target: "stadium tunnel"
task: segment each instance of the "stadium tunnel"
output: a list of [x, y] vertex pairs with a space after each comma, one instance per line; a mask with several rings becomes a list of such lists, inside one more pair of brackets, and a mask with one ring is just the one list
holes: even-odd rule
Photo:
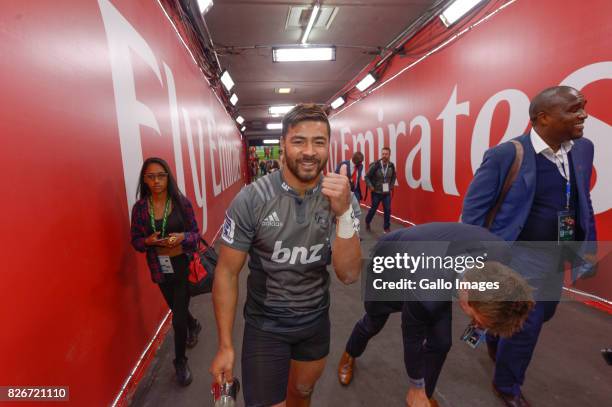
[[[143, 160], [154, 155], [169, 162], [179, 188], [191, 202], [204, 239], [218, 245], [225, 211], [242, 187], [267, 174], [274, 160], [282, 162], [280, 143], [282, 116], [299, 102], [316, 103], [326, 111], [332, 127], [326, 173], [358, 151], [363, 152], [365, 168], [380, 159], [382, 147], [388, 146], [398, 174], [392, 198], [392, 230], [438, 221], [458, 222], [467, 189], [487, 149], [528, 131], [530, 99], [547, 86], [566, 85], [580, 90], [588, 101], [584, 135], [595, 148], [591, 196], [600, 247], [607, 248], [612, 237], [612, 115], [608, 103], [612, 90], [611, 1], [561, 2], [554, 0], [415, 0], [411, 1], [361, 0], [89, 0], [3, 1], [0, 36], [2, 156], [1, 172], [9, 182], [2, 208], [3, 239], [0, 356], [0, 404], [32, 405], [60, 400], [74, 406], [211, 406], [209, 367], [218, 344], [211, 295], [194, 296], [191, 309], [203, 326], [198, 345], [187, 352], [195, 381], [187, 388], [178, 387], [174, 378], [172, 315], [151, 278], [145, 257], [130, 245], [130, 223]], [[562, 303], [540, 338], [524, 388], [533, 406], [600, 406], [612, 404], [612, 369], [602, 360], [599, 349], [612, 346], [612, 257], [603, 249], [596, 277], [574, 283], [566, 276]], [[331, 348], [326, 367], [313, 395], [312, 406], [366, 406], [405, 405], [407, 378], [403, 363], [400, 318], [395, 314], [360, 359], [351, 387], [338, 384], [336, 367], [354, 323], [364, 314], [359, 284], [345, 286], [331, 278]], [[484, 349], [475, 351], [455, 341], [435, 391], [440, 406], [503, 406], [491, 391], [492, 365]], [[380, 209], [369, 231], [361, 228], [362, 252], [367, 253], [384, 233]], [[10, 389], [56, 389], [38, 401], [26, 395], [18, 402]], [[469, 319], [455, 312], [452, 337], [457, 339]], [[235, 349], [240, 349], [244, 320], [239, 312], [235, 323]], [[247, 270], [241, 274], [238, 310], [245, 304]], [[456, 3], [469, 3], [465, 10], [448, 13]], [[369, 197], [360, 203], [364, 213], [371, 204]]]

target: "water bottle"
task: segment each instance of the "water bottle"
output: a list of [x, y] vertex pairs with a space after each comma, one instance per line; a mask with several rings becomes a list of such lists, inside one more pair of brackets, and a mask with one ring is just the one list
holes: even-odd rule
[[237, 405], [236, 401], [240, 386], [238, 379], [234, 377], [232, 382], [226, 382], [222, 384], [215, 382], [211, 385], [211, 391], [213, 398], [214, 407], [234, 407]]

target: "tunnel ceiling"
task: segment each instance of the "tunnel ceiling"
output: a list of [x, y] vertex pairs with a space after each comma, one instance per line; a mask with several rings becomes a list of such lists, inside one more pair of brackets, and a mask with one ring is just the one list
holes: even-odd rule
[[[373, 60], [378, 52], [378, 47], [384, 47], [437, 1], [433, 0], [323, 0], [320, 5], [325, 12], [319, 13], [319, 17], [309, 36], [308, 44], [336, 45], [336, 61], [273, 63], [271, 46], [299, 44], [307, 22], [313, 2], [270, 0], [215, 0], [213, 6], [204, 16], [221, 65], [229, 71], [236, 85], [232, 91], [237, 92], [239, 113], [246, 119], [247, 133], [264, 129], [267, 122], [280, 121], [268, 115], [268, 106], [303, 102], [326, 103], [348, 82]], [[278, 94], [274, 90], [281, 87], [292, 87], [292, 94]]]

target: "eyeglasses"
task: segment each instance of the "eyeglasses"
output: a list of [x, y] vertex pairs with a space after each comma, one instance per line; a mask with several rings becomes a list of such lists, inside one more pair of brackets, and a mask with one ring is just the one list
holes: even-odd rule
[[145, 173], [144, 178], [150, 181], [154, 181], [159, 178], [160, 180], [164, 180], [168, 177], [168, 173], [163, 172], [161, 173], [152, 173], [146, 174]]

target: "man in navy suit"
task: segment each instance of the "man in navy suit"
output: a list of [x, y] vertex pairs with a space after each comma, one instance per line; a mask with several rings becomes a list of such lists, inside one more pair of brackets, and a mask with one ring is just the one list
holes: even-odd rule
[[[516, 242], [511, 267], [520, 272], [536, 290], [536, 306], [531, 312], [522, 330], [509, 338], [487, 337], [489, 355], [496, 362], [493, 389], [507, 406], [530, 406], [520, 390], [543, 323], [553, 317], [562, 289], [564, 264], [569, 260], [572, 264], [572, 279], [584, 278], [595, 274], [594, 256], [596, 236], [593, 210], [590, 195], [590, 185], [594, 150], [593, 143], [583, 137], [584, 122], [587, 117], [585, 97], [578, 90], [565, 86], [558, 86], [543, 90], [531, 102], [529, 111], [532, 128], [530, 132], [515, 139], [523, 145], [524, 157], [516, 179], [508, 191], [490, 227], [491, 231], [507, 241]], [[514, 144], [506, 142], [488, 150], [468, 189], [464, 202], [462, 222], [485, 227], [488, 214], [495, 205], [516, 155]], [[571, 256], [556, 243], [563, 240], [575, 240], [576, 253]], [[545, 247], [532, 242], [546, 242]]]
[[346, 160], [339, 163], [337, 167], [335, 172], [340, 174], [340, 168], [343, 166], [347, 166], [347, 177], [349, 178], [351, 190], [354, 194], [358, 202], [362, 201], [363, 196], [361, 191], [360, 182], [362, 175], [364, 156], [359, 150], [352, 155], [352, 160]]

